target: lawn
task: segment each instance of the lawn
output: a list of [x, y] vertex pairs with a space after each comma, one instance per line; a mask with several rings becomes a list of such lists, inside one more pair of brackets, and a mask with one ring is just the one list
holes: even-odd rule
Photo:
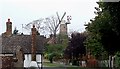
[[50, 68], [51, 69], [94, 69], [92, 68], [83, 68], [78, 66], [68, 65], [61, 64], [55, 63], [45, 62], [44, 61], [43, 66], [47, 68], [45, 69], [49, 68], [48, 69]]
[[84, 68], [79, 66], [67, 65], [55, 63], [45, 62], [43, 64], [44, 69], [110, 69], [108, 68], [98, 68], [100, 67], [96, 68], [86, 68], [88, 67]]
[[61, 64], [56, 62], [51, 63], [47, 60], [46, 59], [44, 63], [43, 61], [43, 67], [47, 69], [110, 69], [106, 67], [101, 68], [97, 67], [99, 68], [90, 68], [84, 67], [86, 68], [83, 67], [70, 65]]
[[43, 65], [45, 67], [64, 67], [66, 65], [56, 63], [44, 62]]

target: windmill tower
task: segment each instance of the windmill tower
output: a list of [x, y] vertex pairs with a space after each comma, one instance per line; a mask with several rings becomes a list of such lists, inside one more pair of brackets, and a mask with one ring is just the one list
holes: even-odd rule
[[63, 35], [67, 35], [67, 25], [65, 21], [66, 20], [62, 20], [61, 24], [60, 25], [60, 34]]
[[61, 21], [60, 26], [59, 39], [59, 43], [63, 43], [67, 41], [68, 41], [68, 29], [67, 25], [70, 24], [71, 16], [67, 16], [67, 22], [64, 20]]
[[63, 35], [67, 35], [67, 29], [68, 31], [67, 25], [70, 24], [71, 16], [67, 16], [67, 22], [64, 20], [61, 21], [60, 28], [60, 34]]

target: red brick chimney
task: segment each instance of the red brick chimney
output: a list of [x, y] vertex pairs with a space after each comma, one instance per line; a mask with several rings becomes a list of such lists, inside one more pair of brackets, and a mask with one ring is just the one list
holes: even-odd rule
[[32, 61], [36, 61], [36, 35], [37, 35], [35, 26], [34, 24], [32, 30], [31, 28], [32, 34], [32, 47], [31, 51], [32, 55]]
[[11, 36], [12, 34], [12, 21], [11, 23], [9, 18], [7, 23], [6, 21], [6, 34], [7, 36]]

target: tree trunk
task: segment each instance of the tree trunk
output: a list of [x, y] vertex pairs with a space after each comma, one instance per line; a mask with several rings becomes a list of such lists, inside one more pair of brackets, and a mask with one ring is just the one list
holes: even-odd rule
[[54, 44], [56, 44], [56, 30], [54, 33], [53, 39], [54, 37]]
[[113, 67], [112, 66], [112, 56], [110, 54], [109, 59], [109, 68]]

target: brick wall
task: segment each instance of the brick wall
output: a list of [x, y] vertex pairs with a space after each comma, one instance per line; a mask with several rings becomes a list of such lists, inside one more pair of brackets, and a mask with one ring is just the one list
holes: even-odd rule
[[2, 60], [2, 69], [12, 69], [13, 67], [13, 59], [12, 58], [14, 57], [10, 56], [4, 56], [0, 57]]

